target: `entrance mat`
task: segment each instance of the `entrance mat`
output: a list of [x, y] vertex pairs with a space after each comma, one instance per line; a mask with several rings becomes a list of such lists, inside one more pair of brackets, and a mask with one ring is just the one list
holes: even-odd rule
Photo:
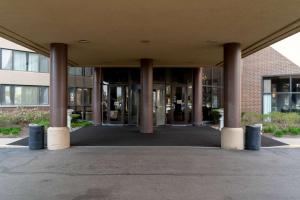
[[[126, 126], [92, 126], [83, 128], [82, 128], [71, 133], [71, 145], [74, 146], [191, 146], [214, 147], [220, 147], [220, 131], [214, 129], [210, 127], [176, 126], [156, 127], [153, 134], [145, 134], [139, 133], [138, 127]], [[280, 146], [287, 145], [287, 144], [272, 139], [264, 136], [262, 136], [262, 147]], [[15, 145], [28, 146], [28, 137], [12, 143], [9, 145]]]

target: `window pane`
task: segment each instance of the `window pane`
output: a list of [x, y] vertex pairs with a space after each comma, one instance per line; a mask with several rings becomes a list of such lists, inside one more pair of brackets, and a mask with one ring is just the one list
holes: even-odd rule
[[1, 97], [2, 95], [2, 100], [1, 104], [4, 105], [9, 105], [13, 104], [12, 93], [12, 87], [10, 86], [4, 86], [6, 85], [2, 86], [2, 90]]
[[263, 81], [263, 85], [264, 89], [263, 92], [266, 93], [271, 93], [271, 80], [270, 79], [266, 79], [264, 80]]
[[86, 88], [85, 90], [84, 88], [84, 105], [86, 106], [90, 106], [91, 104], [91, 89]]
[[49, 58], [45, 56], [41, 55], [40, 56], [40, 61], [39, 59], [40, 64], [39, 62], [40, 68], [40, 72], [47, 73], [49, 72]]
[[263, 114], [270, 114], [268, 113], [272, 112], [272, 99], [271, 94], [267, 94], [263, 95]]
[[15, 105], [21, 105], [22, 101], [21, 102], [22, 91], [22, 87], [18, 86], [15, 87], [15, 92], [14, 101]]
[[212, 84], [212, 68], [210, 67], [206, 67], [208, 68], [204, 68], [203, 71], [203, 85], [207, 85], [211, 86]]
[[12, 50], [10, 50], [2, 49], [2, 69], [12, 69]]
[[39, 55], [34, 53], [29, 53], [28, 67], [28, 71], [38, 72], [39, 64]]
[[22, 94], [21, 101], [22, 105], [38, 105], [38, 88], [36, 87], [22, 87]]
[[77, 106], [81, 106], [82, 104], [82, 89], [81, 88], [77, 88], [76, 93], [76, 104]]
[[214, 67], [213, 70], [213, 77], [212, 82], [213, 86], [222, 86], [223, 84], [223, 69], [220, 67]]
[[85, 76], [91, 76], [92, 74], [92, 68], [88, 67], [86, 67], [84, 68], [85, 72]]
[[272, 81], [272, 92], [289, 92], [290, 86], [289, 78], [287, 77], [279, 77], [277, 78], [273, 78]]
[[300, 94], [292, 94], [291, 101], [291, 111], [294, 112], [300, 112]]
[[15, 51], [14, 54], [14, 70], [26, 71], [26, 52]]
[[20, 86], [16, 86], [15, 89], [15, 104], [18, 105], [38, 105], [38, 87], [34, 87]]
[[69, 106], [75, 106], [75, 88], [69, 88]]
[[300, 92], [300, 77], [294, 77], [292, 80], [292, 91], [295, 92]]
[[80, 67], [69, 67], [69, 75], [76, 76], [82, 76], [83, 74], [83, 69]]
[[220, 108], [222, 104], [222, 90], [223, 90], [222, 88], [214, 87], [212, 89], [212, 95], [211, 99], [212, 103], [212, 108]]
[[289, 101], [290, 99], [290, 95], [288, 94], [272, 94], [272, 111], [283, 112], [288, 112], [290, 109], [290, 105]]
[[48, 99], [49, 94], [48, 89], [49, 91], [48, 87], [40, 87], [39, 100], [40, 105], [47, 105], [49, 104], [48, 100], [49, 102], [49, 97]]

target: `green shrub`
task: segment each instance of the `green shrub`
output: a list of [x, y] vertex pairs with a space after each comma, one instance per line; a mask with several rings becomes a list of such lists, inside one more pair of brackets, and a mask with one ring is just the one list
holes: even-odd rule
[[285, 129], [281, 129], [281, 130], [284, 134], [285, 135], [289, 133], [289, 128], [283, 128]]
[[20, 134], [21, 130], [22, 129], [18, 127], [14, 127], [12, 128], [0, 128], [0, 135], [4, 135], [6, 136], [11, 135], [16, 136]]
[[255, 124], [263, 122], [262, 121], [262, 115], [257, 113], [251, 112], [244, 112], [246, 113], [242, 113], [241, 119], [241, 123], [243, 126]]
[[72, 122], [71, 125], [72, 128], [81, 127], [87, 127], [93, 125], [93, 123], [89, 121], [83, 120], [80, 121]]
[[291, 133], [291, 135], [299, 135], [300, 133], [300, 128], [298, 127], [290, 127], [289, 129], [289, 133]]
[[213, 123], [215, 124], [219, 123], [219, 122], [221, 115], [219, 111], [217, 110], [212, 110], [211, 115]]
[[40, 111], [35, 108], [33, 109], [25, 109], [21, 107], [18, 107], [15, 111], [7, 113], [1, 113], [0, 120], [5, 120], [10, 122], [11, 124], [26, 125], [30, 123], [32, 123], [37, 120], [49, 119], [49, 112], [44, 111]]
[[283, 137], [284, 136], [284, 132], [283, 131], [278, 129], [278, 131], [277, 129], [274, 133], [274, 136], [279, 137]]
[[275, 124], [267, 123], [269, 124], [264, 124], [263, 127], [263, 132], [266, 133], [274, 133], [278, 128]]
[[263, 116], [264, 120], [265, 121], [269, 121], [278, 126], [278, 128], [283, 129], [290, 127], [294, 127], [299, 126], [300, 120], [300, 115], [297, 113], [291, 112], [291, 113], [273, 112], [269, 114]]
[[50, 122], [49, 119], [39, 119], [34, 121], [31, 123], [37, 124], [41, 126], [45, 126], [44, 127], [46, 131], [49, 126], [50, 126]]
[[81, 115], [79, 114], [71, 114], [72, 121], [80, 120], [81, 119]]

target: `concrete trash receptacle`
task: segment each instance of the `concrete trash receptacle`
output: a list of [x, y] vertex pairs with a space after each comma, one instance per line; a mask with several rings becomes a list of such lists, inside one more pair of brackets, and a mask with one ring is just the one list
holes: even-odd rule
[[245, 149], [250, 150], [259, 150], [261, 146], [261, 128], [262, 127], [253, 125], [251, 126], [246, 126], [245, 141]]
[[33, 150], [44, 149], [44, 126], [42, 126], [35, 124], [29, 124], [29, 149]]

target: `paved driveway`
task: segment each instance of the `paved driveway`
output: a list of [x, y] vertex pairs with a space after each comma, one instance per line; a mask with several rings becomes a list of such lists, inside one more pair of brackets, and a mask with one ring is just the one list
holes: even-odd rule
[[[170, 126], [156, 127], [154, 130], [154, 134], [141, 134], [137, 127], [129, 126], [102, 126], [100, 127], [93, 126], [82, 128], [71, 133], [71, 145], [74, 146], [191, 146], [214, 147], [221, 147], [220, 141], [221, 143], [220, 131], [214, 129], [206, 126], [201, 127], [185, 126]], [[286, 145], [287, 144], [271, 139], [271, 138], [262, 136], [262, 146], [266, 147]], [[14, 145], [28, 145], [28, 140], [26, 137], [25, 139], [12, 143]]]
[[148, 200], [170, 199], [175, 200], [203, 199], [208, 200], [242, 200], [247, 199], [251, 200], [268, 199], [300, 199], [300, 149], [263, 149], [257, 152], [253, 151], [228, 151], [217, 148], [175, 147], [150, 147], [74, 147], [68, 150], [56, 151], [30, 151], [26, 148], [18, 148], [0, 149], [0, 200], [11, 200], [18, 199], [23, 200], [68, 199], [77, 200], [82, 199], [86, 200], [97, 199]]

